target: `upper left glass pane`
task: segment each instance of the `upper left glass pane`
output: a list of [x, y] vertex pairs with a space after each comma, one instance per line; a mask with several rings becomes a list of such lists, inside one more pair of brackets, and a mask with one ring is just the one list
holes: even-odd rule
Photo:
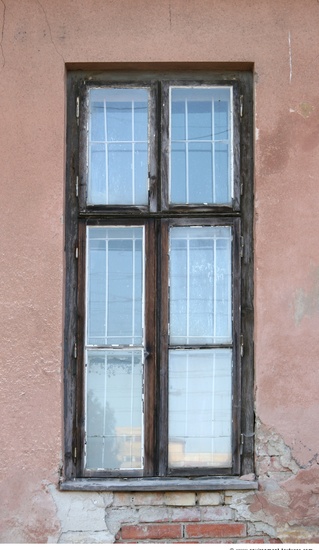
[[91, 88], [89, 94], [89, 103], [88, 176], [88, 204], [117, 205], [146, 205], [148, 201], [148, 127], [149, 93], [148, 89], [124, 88]]

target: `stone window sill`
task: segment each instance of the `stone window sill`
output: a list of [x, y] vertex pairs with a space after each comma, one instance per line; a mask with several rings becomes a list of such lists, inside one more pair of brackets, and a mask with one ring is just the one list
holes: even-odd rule
[[251, 480], [229, 477], [220, 477], [218, 478], [197, 478], [192, 479], [172, 478], [125, 479], [119, 479], [79, 478], [60, 482], [60, 490], [65, 491], [98, 491], [96, 492], [107, 491], [113, 492], [122, 491], [144, 491], [208, 491], [237, 490], [241, 491], [248, 490], [256, 490], [259, 483], [255, 480]]

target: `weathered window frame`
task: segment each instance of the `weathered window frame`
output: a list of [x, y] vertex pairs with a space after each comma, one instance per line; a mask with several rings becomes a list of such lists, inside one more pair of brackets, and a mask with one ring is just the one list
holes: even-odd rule
[[[65, 366], [64, 389], [65, 431], [64, 456], [64, 488], [69, 488], [68, 481], [72, 479], [83, 480], [87, 489], [105, 475], [109, 480], [104, 487], [137, 489], [139, 473], [130, 474], [131, 478], [116, 480], [118, 473], [106, 472], [84, 473], [81, 452], [83, 444], [83, 342], [85, 274], [85, 225], [115, 225], [144, 223], [147, 228], [147, 246], [149, 250], [146, 279], [161, 281], [161, 315], [157, 314], [154, 290], [146, 284], [147, 335], [157, 333], [157, 338], [147, 338], [146, 348], [149, 353], [148, 377], [146, 381], [146, 436], [144, 481], [151, 487], [159, 485], [166, 488], [189, 488], [189, 478], [193, 478], [193, 486], [210, 487], [215, 475], [232, 479], [254, 471], [253, 346], [253, 141], [252, 73], [248, 72], [199, 72], [154, 74], [135, 72], [108, 72], [99, 74], [76, 71], [68, 74], [67, 160], [66, 211], [65, 221], [66, 229], [66, 292], [64, 354]], [[167, 277], [167, 229], [169, 225], [200, 224], [215, 225], [230, 224], [233, 228], [233, 270], [236, 280], [233, 303], [235, 328], [234, 333], [234, 346], [237, 364], [233, 378], [233, 392], [236, 402], [233, 408], [234, 439], [233, 450], [234, 461], [231, 469], [168, 470], [166, 458], [167, 440], [167, 374], [164, 367], [167, 347], [159, 335], [165, 333], [168, 312], [166, 287]], [[232, 206], [208, 205], [168, 205], [168, 160], [168, 109], [158, 107], [167, 104], [169, 86], [232, 85], [234, 93], [234, 201]], [[147, 87], [151, 90], [151, 124], [158, 130], [152, 134], [149, 180], [149, 207], [86, 206], [86, 144], [84, 139], [86, 123], [86, 91], [89, 86], [103, 85]], [[162, 225], [162, 237], [157, 238]], [[128, 472], [123, 472], [123, 478], [127, 477]]]

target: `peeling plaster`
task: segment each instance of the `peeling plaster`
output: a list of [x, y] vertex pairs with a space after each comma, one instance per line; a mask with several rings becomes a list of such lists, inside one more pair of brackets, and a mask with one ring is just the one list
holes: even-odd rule
[[61, 492], [57, 489], [55, 485], [51, 484], [49, 490], [56, 507], [57, 515], [60, 525], [60, 530], [56, 541], [51, 540], [51, 542], [68, 543], [88, 543], [97, 542], [110, 543], [114, 541], [114, 538], [108, 529], [105, 520], [105, 508], [109, 507], [113, 500], [113, 493], [101, 493], [93, 492], [88, 494], [87, 492], [77, 492], [73, 493]]
[[291, 108], [289, 109], [290, 113], [296, 113], [306, 119], [310, 117], [310, 116], [314, 110], [314, 106], [307, 102], [301, 102], [295, 109]]

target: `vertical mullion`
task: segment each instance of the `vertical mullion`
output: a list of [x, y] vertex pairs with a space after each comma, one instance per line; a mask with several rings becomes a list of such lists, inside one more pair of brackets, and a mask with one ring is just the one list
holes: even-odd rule
[[109, 257], [109, 233], [107, 228], [106, 228], [105, 249], [105, 271], [106, 275], [105, 278], [105, 322], [104, 341], [105, 346], [108, 342], [108, 297], [109, 275], [108, 269]]
[[186, 176], [186, 204], [189, 204], [189, 153], [188, 144], [189, 146], [188, 137], [188, 102], [186, 98], [185, 101], [185, 148]]
[[144, 476], [154, 476], [157, 474], [156, 469], [156, 423], [159, 416], [157, 406], [156, 392], [158, 391], [157, 370], [158, 353], [157, 344], [155, 337], [157, 330], [158, 317], [156, 307], [157, 274], [156, 225], [156, 220], [148, 220], [145, 225], [145, 249], [144, 264], [145, 274], [145, 326], [144, 347], [145, 345], [144, 364]]
[[133, 414], [133, 410], [134, 390], [133, 392], [134, 386], [134, 353], [135, 352], [131, 351], [131, 381], [130, 402], [130, 460], [132, 464], [132, 432]]
[[[105, 434], [107, 410], [105, 406], [103, 422], [103, 432], [102, 439], [103, 437], [102, 452], [102, 462], [104, 468], [105, 460], [105, 452], [106, 434]], [[107, 389], [107, 378], [108, 360], [108, 356], [106, 351], [104, 358], [104, 366], [105, 370], [104, 375], [104, 403], [106, 403]]]
[[215, 129], [214, 125], [215, 121], [215, 110], [214, 112], [215, 104], [214, 99], [212, 99], [212, 150], [212, 167], [213, 187], [213, 203], [217, 202], [216, 201], [216, 186], [215, 167]]
[[134, 113], [135, 107], [135, 102], [136, 101], [132, 100], [132, 204], [135, 205], [135, 135], [134, 131], [135, 121]]
[[231, 198], [234, 199], [234, 177], [233, 170], [234, 172], [233, 151], [233, 122], [234, 124], [233, 115], [233, 89], [234, 88], [230, 87], [230, 95], [228, 115], [227, 117], [228, 121], [228, 138], [227, 142], [228, 148], [228, 163], [230, 182], [231, 189], [230, 190]]
[[134, 232], [132, 242], [132, 337], [131, 344], [135, 344], [135, 282], [136, 258], [135, 260], [136, 246], [136, 239], [135, 230]]
[[190, 318], [189, 320], [190, 314], [190, 240], [189, 233], [187, 237], [186, 260], [186, 343], [189, 344], [189, 338], [190, 340], [189, 332]]
[[159, 412], [157, 420], [158, 440], [158, 476], [167, 476], [168, 460], [168, 391], [169, 369], [169, 352], [168, 348], [169, 340], [168, 330], [169, 316], [169, 297], [168, 293], [169, 269], [169, 259], [168, 254], [169, 250], [169, 221], [166, 219], [158, 221], [158, 254], [160, 261], [158, 264], [158, 275], [161, 286], [161, 291], [160, 295], [161, 303], [161, 311], [160, 320], [158, 328], [159, 340], [158, 356], [159, 370]]
[[109, 179], [108, 174], [109, 176], [108, 157], [108, 136], [107, 125], [106, 104], [106, 100], [104, 100], [104, 123], [105, 143], [105, 163], [106, 165], [105, 170], [105, 174], [106, 182], [105, 180], [106, 191], [105, 189], [106, 195], [106, 204], [110, 203], [109, 202]]
[[216, 252], [217, 248], [216, 243], [216, 238], [214, 235], [213, 242], [213, 275], [214, 279], [213, 280], [213, 305], [214, 309], [213, 316], [213, 333], [214, 339], [213, 337], [214, 344], [216, 341], [216, 334], [217, 315], [216, 311], [217, 307], [217, 263]]
[[215, 446], [216, 423], [215, 399], [215, 388], [216, 366], [216, 353], [214, 353], [213, 356], [213, 367], [212, 388], [212, 416], [214, 420], [213, 420], [212, 424], [211, 445], [211, 450], [212, 456], [213, 458]]
[[188, 429], [188, 420], [189, 412], [188, 410], [189, 394], [189, 354], [186, 350], [186, 379], [185, 398], [185, 436], [187, 439]]

